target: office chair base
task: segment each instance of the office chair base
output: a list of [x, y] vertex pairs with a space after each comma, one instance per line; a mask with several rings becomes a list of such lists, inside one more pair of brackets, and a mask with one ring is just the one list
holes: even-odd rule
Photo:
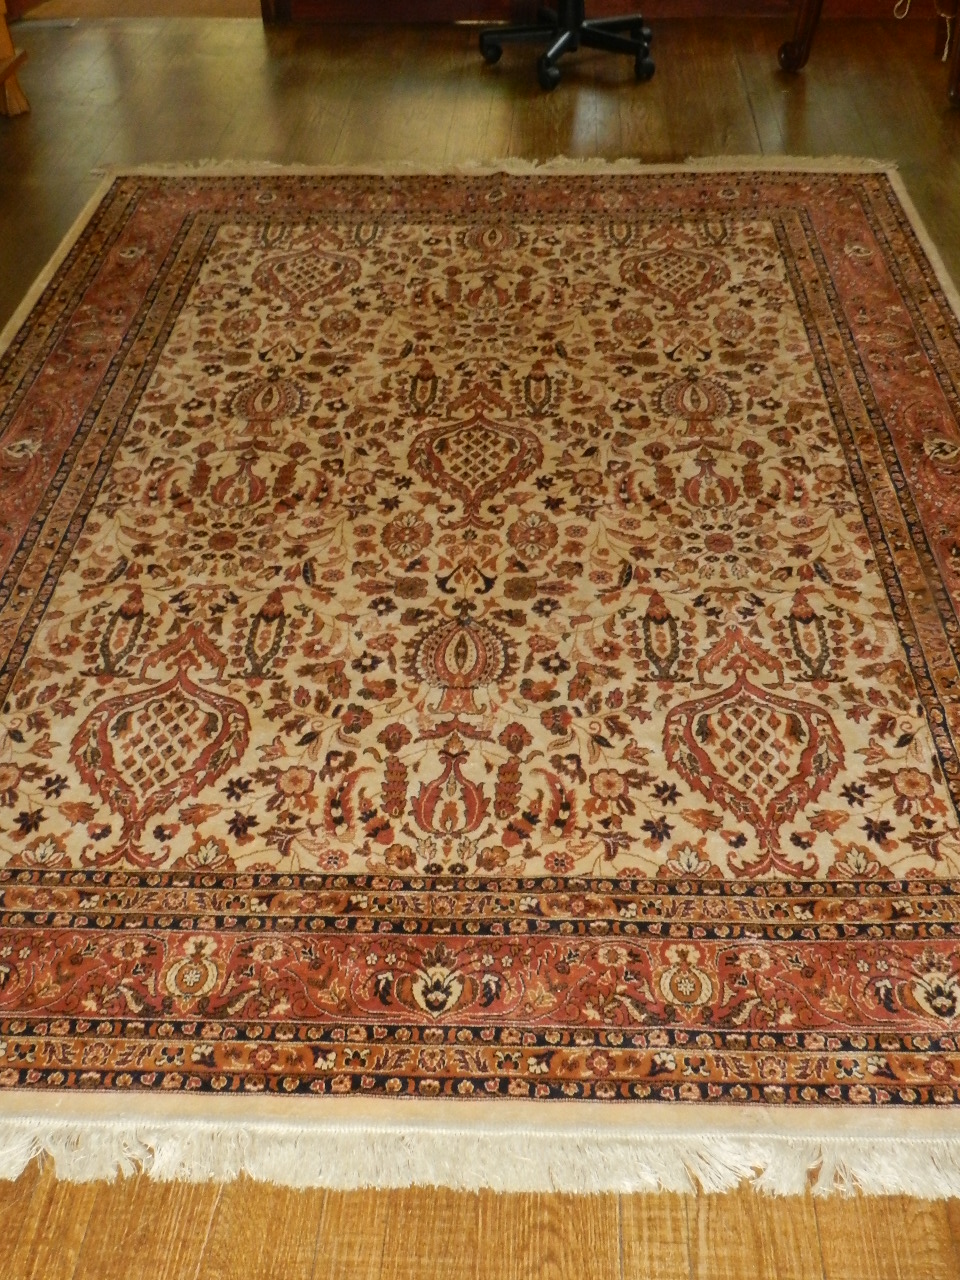
[[545, 90], [552, 90], [560, 81], [560, 70], [556, 63], [563, 54], [575, 51], [582, 46], [625, 54], [634, 57], [634, 71], [637, 81], [647, 81], [654, 75], [655, 65], [649, 54], [652, 33], [640, 14], [604, 19], [586, 20], [583, 0], [560, 0], [557, 11], [544, 9], [539, 12], [537, 22], [531, 25], [491, 28], [481, 31], [479, 38], [480, 52], [487, 63], [492, 65], [500, 61], [505, 43], [548, 42], [548, 49], [537, 61], [537, 75], [540, 86]]

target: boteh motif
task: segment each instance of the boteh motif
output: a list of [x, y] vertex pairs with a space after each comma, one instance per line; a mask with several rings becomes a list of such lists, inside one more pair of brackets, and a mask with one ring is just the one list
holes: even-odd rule
[[464, 835], [476, 831], [487, 814], [490, 802], [483, 794], [482, 786], [468, 780], [462, 771], [469, 758], [462, 739], [454, 733], [438, 751], [442, 771], [437, 777], [423, 783], [411, 806], [414, 819], [422, 831], [445, 836]]
[[432, 710], [441, 713], [476, 715], [480, 713], [475, 694], [483, 688], [496, 689], [501, 681], [516, 668], [516, 659], [513, 645], [500, 628], [473, 619], [469, 615], [429, 626], [412, 641], [406, 667], [412, 676], [426, 686], [441, 691]]
[[664, 414], [684, 419], [692, 425], [702, 427], [715, 418], [729, 416], [734, 409], [734, 403], [726, 387], [720, 382], [708, 377], [687, 376], [669, 384], [658, 396], [658, 406]]
[[278, 419], [291, 417], [304, 407], [305, 397], [303, 390], [296, 380], [291, 378], [274, 377], [270, 378], [254, 378], [243, 384], [230, 398], [229, 407], [233, 414], [262, 429]]
[[960, 357], [948, 307], [884, 177], [804, 174], [202, 178], [128, 178], [62, 268], [28, 341], [10, 348], [3, 386], [18, 388], [0, 418], [0, 1088], [204, 1091], [944, 1105], [960, 1100], [960, 726], [957, 612], [960, 599], [960, 426], [949, 388], [960, 384]]

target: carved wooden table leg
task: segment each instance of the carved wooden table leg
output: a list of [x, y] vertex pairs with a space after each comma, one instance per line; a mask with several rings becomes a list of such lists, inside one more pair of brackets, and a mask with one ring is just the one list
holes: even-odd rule
[[29, 110], [29, 104], [19, 84], [16, 73], [19, 66], [26, 59], [26, 54], [15, 49], [7, 25], [5, 0], [0, 0], [0, 114], [11, 116], [17, 115]]
[[782, 45], [779, 51], [779, 64], [785, 71], [799, 71], [806, 63], [809, 56], [814, 34], [819, 22], [823, 0], [800, 0], [795, 26], [793, 38]]

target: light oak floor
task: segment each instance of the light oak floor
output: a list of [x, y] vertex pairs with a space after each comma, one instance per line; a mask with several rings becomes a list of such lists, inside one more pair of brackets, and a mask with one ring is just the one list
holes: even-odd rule
[[[461, 28], [377, 31], [264, 30], [257, 20], [170, 19], [18, 23], [14, 39], [31, 53], [21, 81], [33, 107], [30, 116], [0, 121], [0, 324], [6, 321], [97, 185], [94, 168], [151, 161], [254, 160], [365, 165], [401, 161], [433, 166], [506, 157], [598, 156], [673, 161], [692, 155], [770, 154], [867, 155], [895, 161], [951, 275], [960, 281], [960, 112], [948, 108], [932, 27], [922, 23], [825, 24], [807, 71], [792, 79], [776, 71], [775, 50], [786, 33], [783, 21], [662, 22], [656, 28], [657, 73], [650, 85], [633, 84], [628, 63], [587, 53], [565, 66], [562, 86], [551, 96], [537, 90], [531, 49], [509, 50], [498, 68], [485, 68], [475, 50], [475, 33]], [[33, 1166], [15, 1183], [0, 1184], [0, 1277], [4, 1280], [260, 1280], [536, 1278], [676, 1280], [960, 1280], [960, 1204], [803, 1198], [775, 1201], [747, 1192], [724, 1196], [493, 1197], [436, 1192], [300, 1193], [241, 1182], [226, 1187], [153, 1184], [142, 1179], [71, 1187]]]
[[960, 1273], [960, 1202], [922, 1202], [908, 1199], [768, 1198], [746, 1190], [722, 1196], [655, 1195], [578, 1197], [552, 1195], [504, 1196], [417, 1190], [374, 1193], [299, 1192], [241, 1181], [227, 1186], [152, 1183], [142, 1178], [107, 1184], [68, 1185], [33, 1167], [15, 1184], [0, 1184], [0, 1274], [7, 1280], [956, 1280]]

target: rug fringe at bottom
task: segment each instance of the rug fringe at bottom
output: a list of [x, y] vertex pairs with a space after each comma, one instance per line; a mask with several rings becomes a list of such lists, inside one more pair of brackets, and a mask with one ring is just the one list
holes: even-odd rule
[[113, 1121], [95, 1120], [0, 1121], [0, 1178], [15, 1179], [33, 1158], [54, 1160], [57, 1178], [79, 1182], [143, 1173], [159, 1181], [230, 1181], [241, 1175], [284, 1186], [348, 1189], [436, 1185], [462, 1190], [602, 1192], [663, 1191], [719, 1193], [747, 1183], [768, 1194], [903, 1194], [930, 1199], [960, 1196], [960, 1141], [954, 1138], [804, 1137], [721, 1133], [682, 1133], [542, 1132], [361, 1125], [336, 1127], [269, 1122], [225, 1125], [197, 1120]]

